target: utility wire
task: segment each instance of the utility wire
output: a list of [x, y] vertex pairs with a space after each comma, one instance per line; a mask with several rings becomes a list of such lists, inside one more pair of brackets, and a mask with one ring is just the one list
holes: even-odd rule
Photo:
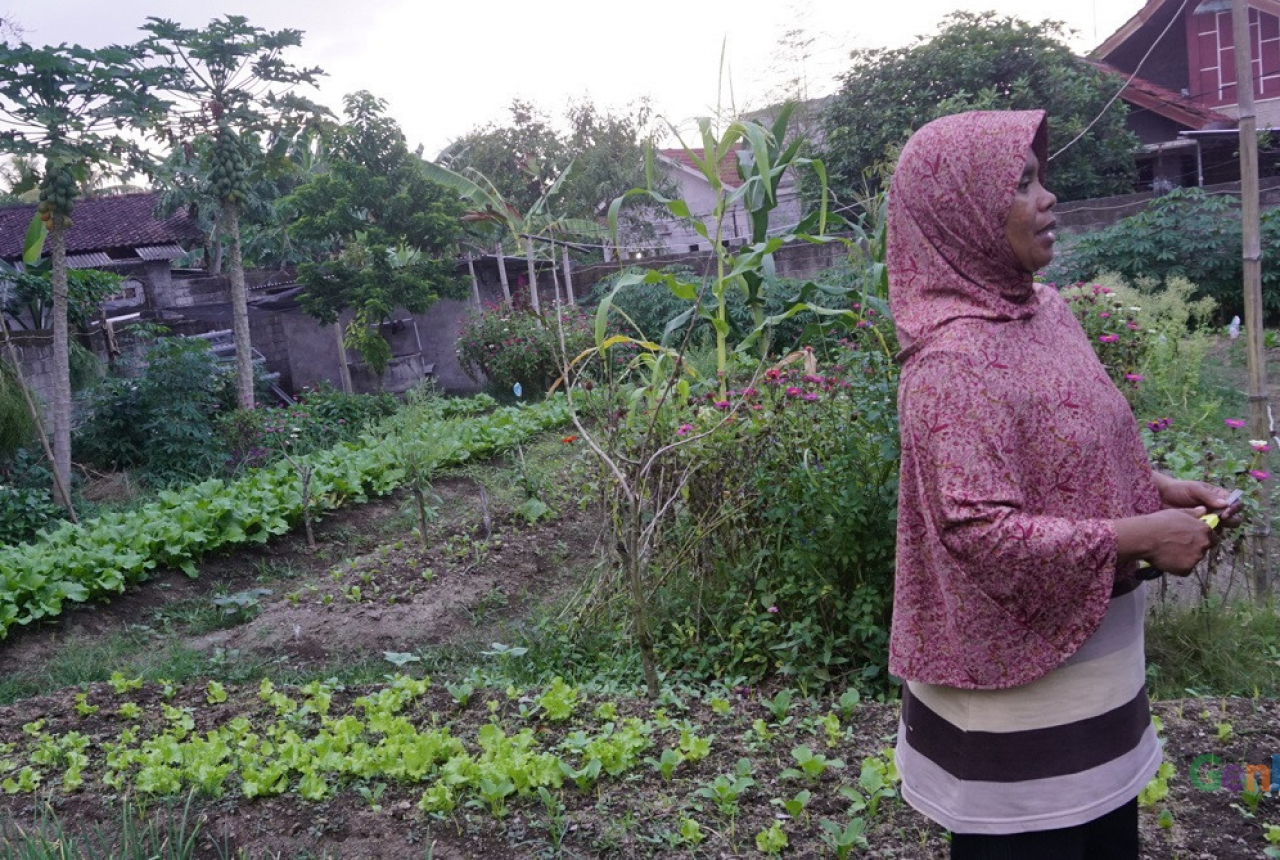
[[1095, 118], [1075, 137], [1065, 145], [1049, 156], [1048, 160], [1052, 161], [1084, 137], [1101, 119], [1130, 84], [1137, 76], [1144, 63], [1171, 28], [1174, 22], [1180, 19], [1190, 0], [1183, 0], [1180, 6], [1158, 37], [1151, 44], [1125, 83], [1106, 104]]

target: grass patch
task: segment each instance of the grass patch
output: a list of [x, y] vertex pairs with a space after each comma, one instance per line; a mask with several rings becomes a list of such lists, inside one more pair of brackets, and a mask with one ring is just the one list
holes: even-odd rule
[[1149, 688], [1151, 695], [1156, 699], [1206, 696], [1280, 696], [1280, 622], [1275, 603], [1258, 605], [1244, 601], [1225, 603], [1215, 595], [1195, 607], [1159, 607], [1149, 615], [1146, 628]]

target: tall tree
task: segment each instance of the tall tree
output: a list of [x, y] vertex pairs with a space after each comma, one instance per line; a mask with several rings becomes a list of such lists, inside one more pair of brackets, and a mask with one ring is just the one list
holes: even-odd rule
[[937, 35], [898, 49], [854, 50], [852, 67], [843, 77], [841, 87], [822, 113], [825, 138], [820, 154], [830, 174], [832, 192], [847, 201], [879, 186], [884, 169], [913, 130], [938, 116], [970, 109], [1044, 109], [1049, 113], [1054, 142], [1065, 143], [1079, 134], [1101, 113], [1095, 126], [1050, 166], [1054, 190], [1064, 199], [1078, 199], [1128, 191], [1135, 171], [1133, 154], [1140, 142], [1125, 126], [1127, 108], [1119, 100], [1102, 112], [1124, 81], [1077, 60], [1064, 42], [1064, 25], [1050, 20], [1034, 25], [1013, 17], [957, 12], [944, 19]]
[[427, 178], [421, 157], [409, 151], [399, 125], [385, 113], [386, 104], [365, 91], [344, 98], [347, 122], [336, 131], [329, 171], [312, 177], [281, 203], [292, 222], [289, 231], [293, 239], [320, 253], [318, 259], [300, 264], [298, 278], [305, 288], [298, 298], [304, 310], [323, 324], [335, 324], [344, 310], [356, 311], [346, 332], [345, 345], [356, 350], [380, 374], [392, 356], [388, 342], [374, 329], [400, 306], [419, 314], [440, 298], [465, 296], [465, 284], [456, 274], [453, 253], [463, 208], [455, 195]]
[[51, 250], [54, 375], [52, 405], [54, 471], [60, 487], [70, 486], [71, 422], [66, 238], [79, 185], [89, 178], [93, 167], [117, 168], [139, 152], [134, 139], [123, 135], [123, 128], [144, 129], [155, 123], [168, 106], [154, 93], [167, 79], [163, 69], [141, 67], [147, 52], [145, 46], [113, 46], [93, 51], [77, 45], [36, 48], [23, 44], [0, 46], [0, 118], [9, 127], [0, 133], [0, 153], [43, 160], [39, 212], [48, 231]]
[[254, 402], [252, 355], [241, 243], [240, 217], [249, 197], [249, 171], [258, 147], [252, 145], [256, 133], [302, 126], [325, 112], [317, 104], [292, 92], [298, 85], [315, 83], [322, 70], [294, 66], [281, 56], [287, 49], [301, 44], [302, 31], [289, 29], [272, 32], [250, 25], [244, 16], [228, 16], [213, 20], [204, 29], [186, 28], [171, 20], [150, 17], [143, 28], [152, 35], [145, 41], [175, 78], [168, 92], [181, 105], [173, 135], [212, 135], [212, 164], [207, 177], [207, 189], [221, 204], [221, 228], [229, 239], [227, 269], [231, 286], [233, 325], [236, 344], [238, 398], [241, 406], [249, 409]]

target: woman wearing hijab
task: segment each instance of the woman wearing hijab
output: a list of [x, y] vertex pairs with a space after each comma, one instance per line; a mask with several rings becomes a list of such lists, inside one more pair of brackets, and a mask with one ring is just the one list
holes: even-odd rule
[[1127, 402], [1111, 382], [1067, 305], [1054, 289], [1033, 282], [1033, 273], [1053, 259], [1056, 199], [1044, 186], [1048, 136], [1043, 111], [967, 113], [938, 119], [917, 131], [902, 152], [890, 191], [888, 251], [891, 305], [902, 349], [899, 399], [902, 451], [890, 671], [905, 681], [897, 753], [904, 799], [952, 832], [952, 859], [1131, 860], [1138, 857], [1137, 796], [1162, 760], [1146, 697], [1142, 627], [1145, 590], [1137, 575], [1139, 561], [1178, 576], [1188, 574], [1217, 538], [1199, 516], [1227, 508], [1226, 493], [1207, 484], [1174, 480], [1152, 471]]

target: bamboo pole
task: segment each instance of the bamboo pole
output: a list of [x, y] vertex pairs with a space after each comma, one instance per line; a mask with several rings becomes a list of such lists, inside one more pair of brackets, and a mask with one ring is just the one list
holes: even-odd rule
[[[1239, 149], [1240, 153], [1243, 280], [1251, 431], [1254, 439], [1268, 439], [1272, 436], [1266, 381], [1261, 285], [1261, 253], [1256, 113], [1254, 103], [1252, 49], [1246, 0], [1232, 0], [1232, 20], [1237, 90]], [[1264, 488], [1259, 494], [1259, 511], [1250, 536], [1252, 581], [1255, 600], [1266, 600], [1271, 587], [1268, 551], [1270, 531], [1270, 505], [1267, 492]]]

